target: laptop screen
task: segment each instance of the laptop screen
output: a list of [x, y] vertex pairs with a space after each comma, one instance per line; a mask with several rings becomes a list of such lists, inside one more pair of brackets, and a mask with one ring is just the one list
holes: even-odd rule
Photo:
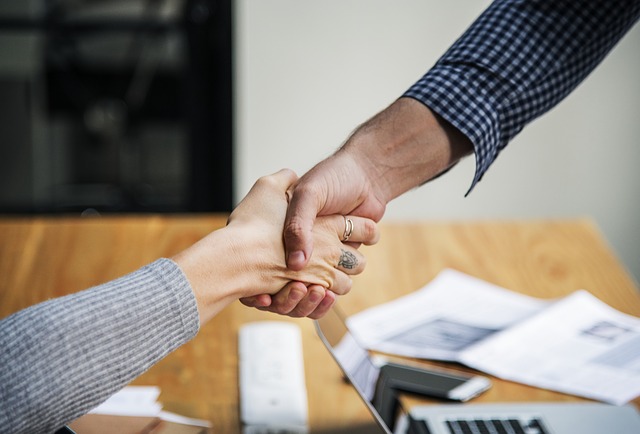
[[347, 378], [352, 384], [374, 417], [382, 432], [392, 434], [392, 422], [387, 424], [373, 403], [381, 400], [376, 395], [376, 389], [380, 370], [372, 361], [367, 350], [358, 343], [348, 329], [343, 316], [335, 305], [327, 314], [315, 322], [317, 333]]
[[315, 322], [317, 333], [347, 378], [351, 383], [371, 413], [383, 433], [464, 433], [469, 432], [510, 433], [561, 434], [622, 433], [640, 432], [640, 415], [633, 406], [614, 406], [605, 404], [580, 402], [475, 404], [470, 406], [457, 404], [419, 406], [412, 408], [412, 414], [408, 414], [398, 403], [392, 415], [379, 403], [386, 401], [378, 396], [385, 391], [379, 385], [380, 370], [371, 359], [367, 350], [358, 343], [347, 327], [343, 316], [335, 305], [325, 316]]

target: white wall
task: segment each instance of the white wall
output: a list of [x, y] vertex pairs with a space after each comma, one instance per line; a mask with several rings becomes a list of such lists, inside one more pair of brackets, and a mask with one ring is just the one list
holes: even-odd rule
[[[243, 197], [257, 177], [287, 166], [302, 174], [340, 145], [354, 128], [394, 100], [416, 81], [489, 3], [481, 0], [322, 0], [239, 0], [236, 4], [235, 98], [236, 134], [236, 199]], [[596, 221], [614, 249], [636, 278], [640, 278], [640, 25], [636, 26], [583, 84], [559, 106], [529, 126], [505, 150], [469, 197], [463, 198], [473, 176], [474, 162], [470, 157], [445, 176], [390, 203], [384, 220], [415, 219], [459, 219], [573, 217], [590, 216]]]

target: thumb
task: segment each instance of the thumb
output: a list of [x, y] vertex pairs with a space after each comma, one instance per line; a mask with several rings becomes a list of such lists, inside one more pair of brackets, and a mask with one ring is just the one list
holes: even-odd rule
[[284, 169], [280, 170], [277, 172], [269, 176], [269, 178], [272, 178], [274, 183], [284, 191], [288, 190], [298, 179], [298, 177], [294, 171], [290, 169]]
[[313, 244], [312, 231], [317, 215], [323, 207], [314, 200], [318, 196], [307, 190], [306, 192], [304, 188], [295, 188], [289, 192], [290, 199], [284, 224], [284, 239], [287, 265], [289, 269], [296, 271], [303, 269], [308, 262], [313, 250]]
[[270, 175], [264, 176], [258, 179], [251, 189], [250, 193], [254, 191], [258, 194], [266, 193], [270, 191], [285, 192], [298, 180], [296, 173], [290, 169], [282, 169], [277, 172]]

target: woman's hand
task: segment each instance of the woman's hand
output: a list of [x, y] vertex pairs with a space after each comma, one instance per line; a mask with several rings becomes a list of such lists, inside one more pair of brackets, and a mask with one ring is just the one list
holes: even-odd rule
[[[327, 289], [338, 295], [347, 293], [351, 287], [351, 276], [364, 271], [365, 259], [351, 244], [374, 244], [379, 238], [377, 226], [372, 220], [359, 217], [332, 215], [318, 218], [312, 230], [312, 234], [315, 250], [306, 267], [295, 272], [286, 267], [283, 234], [283, 226], [288, 204], [287, 192], [298, 178], [291, 170], [283, 170], [278, 173], [260, 178], [230, 216], [226, 227], [210, 234], [174, 258], [185, 273], [194, 289], [203, 322], [210, 318], [235, 299], [276, 293], [283, 288], [290, 290], [322, 290]], [[348, 245], [341, 242], [348, 228], [347, 218], [353, 223]]]
[[[243, 245], [252, 249], [252, 253], [243, 258], [242, 262], [252, 268], [253, 278], [258, 280], [247, 287], [245, 296], [260, 294], [273, 294], [280, 290], [290, 281], [296, 281], [319, 285], [340, 295], [347, 293], [351, 286], [350, 275], [358, 274], [364, 270], [365, 258], [351, 245], [342, 243], [347, 223], [347, 218], [339, 215], [326, 216], [318, 219], [312, 230], [312, 234], [316, 248], [313, 256], [305, 268], [298, 271], [289, 270], [286, 266], [282, 233], [284, 221], [288, 206], [287, 191], [297, 180], [297, 176], [291, 170], [283, 170], [275, 174], [259, 179], [244, 199], [232, 213], [226, 230], [233, 232], [242, 245], [235, 243], [238, 249]], [[378, 241], [379, 235], [376, 224], [371, 220], [358, 217], [348, 217], [352, 224], [352, 229], [349, 241], [355, 243], [373, 244]]]

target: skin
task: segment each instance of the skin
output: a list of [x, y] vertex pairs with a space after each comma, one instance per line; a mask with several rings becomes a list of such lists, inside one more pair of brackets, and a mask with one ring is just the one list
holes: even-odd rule
[[[366, 263], [365, 258], [356, 248], [341, 242], [344, 231], [344, 218], [339, 215], [326, 216], [317, 219], [309, 234], [315, 246], [315, 256], [300, 270], [287, 269], [282, 232], [288, 204], [287, 190], [298, 180], [296, 174], [289, 170], [283, 170], [275, 174], [259, 179], [248, 194], [230, 215], [227, 226], [210, 234], [172, 258], [182, 270], [191, 284], [197, 301], [201, 324], [206, 323], [230, 303], [242, 297], [282, 293], [287, 295], [298, 290], [325, 298], [325, 289], [334, 294], [346, 294], [351, 288], [351, 276], [363, 272]], [[375, 221], [353, 216], [354, 229], [351, 239], [357, 243], [374, 244], [380, 238]], [[345, 267], [344, 257], [349, 257], [349, 264]]]
[[[404, 193], [436, 177], [447, 170], [473, 151], [472, 143], [465, 136], [421, 103], [410, 98], [401, 98], [358, 128], [342, 147], [332, 155], [318, 164], [302, 177], [293, 187], [284, 225], [287, 265], [292, 270], [302, 270], [316, 254], [317, 247], [311, 235], [314, 222], [321, 216], [336, 214], [365, 217], [377, 221], [381, 219], [389, 202]], [[309, 293], [292, 295], [290, 290], [288, 296], [281, 294], [271, 297], [261, 296], [241, 300], [247, 305], [282, 314], [301, 313], [300, 305], [304, 305], [304, 312], [313, 317], [323, 316], [335, 300], [335, 295], [327, 290], [321, 299], [317, 293], [312, 301]]]
[[[310, 233], [315, 246], [315, 255], [302, 270], [287, 269], [282, 231], [288, 203], [287, 191], [298, 179], [291, 170], [284, 170], [259, 180], [230, 216], [227, 226], [211, 233], [173, 257], [189, 282], [197, 303], [200, 325], [206, 323], [226, 306], [241, 297], [248, 297], [263, 293], [276, 295], [284, 287], [322, 288], [336, 294], [345, 294], [351, 289], [351, 276], [364, 271], [365, 259], [354, 247], [341, 242], [345, 229], [344, 216], [334, 215], [318, 218]], [[158, 341], [148, 347], [152, 350], [128, 366], [121, 362], [122, 357], [110, 360], [110, 351], [102, 352], [102, 344], [107, 351], [120, 342], [125, 357], [136, 351], [139, 334], [131, 343], [123, 341], [128, 334], [113, 334], [137, 325], [144, 317], [110, 315], [116, 327], [101, 331], [86, 320], [93, 314], [101, 314], [81, 303], [75, 307], [84, 306], [86, 311], [66, 311], [74, 315], [64, 315], [65, 303], [74, 307], [73, 300], [87, 293], [79, 293], [58, 300], [52, 311], [34, 306], [14, 323], [12, 318], [7, 321], [15, 344], [1, 350], [43, 360], [61, 359], [59, 366], [67, 366], [79, 357], [90, 361], [91, 368], [84, 365], [85, 370], [71, 373], [77, 381], [70, 388], [64, 382], [48, 386], [61, 401], [55, 406], [30, 388], [29, 375], [16, 379], [16, 383], [7, 385], [9, 392], [14, 391], [27, 400], [16, 420], [21, 424], [25, 421], [41, 430], [48, 425], [62, 424], [107, 398], [112, 392], [125, 385], [148, 368], [148, 363], [160, 357], [167, 348], [157, 348]], [[30, 342], [58, 326], [67, 327], [75, 321], [84, 332], [80, 339], [73, 342], [44, 339], [41, 345], [24, 349], [24, 340]], [[374, 244], [379, 236], [375, 222], [359, 217], [351, 217], [358, 228], [350, 235], [357, 243]], [[193, 324], [181, 323], [182, 327], [168, 324], [168, 330], [158, 330], [159, 336], [166, 332], [178, 340], [193, 332]], [[97, 287], [97, 307], [103, 306], [110, 312], [118, 310], [120, 298], [116, 298], [110, 307], [102, 288]], [[31, 321], [23, 321], [41, 314], [41, 330], [32, 330]], [[167, 290], [177, 301], [176, 292]], [[0, 410], [0, 418], [9, 413]], [[56, 351], [61, 344], [65, 352]]]

